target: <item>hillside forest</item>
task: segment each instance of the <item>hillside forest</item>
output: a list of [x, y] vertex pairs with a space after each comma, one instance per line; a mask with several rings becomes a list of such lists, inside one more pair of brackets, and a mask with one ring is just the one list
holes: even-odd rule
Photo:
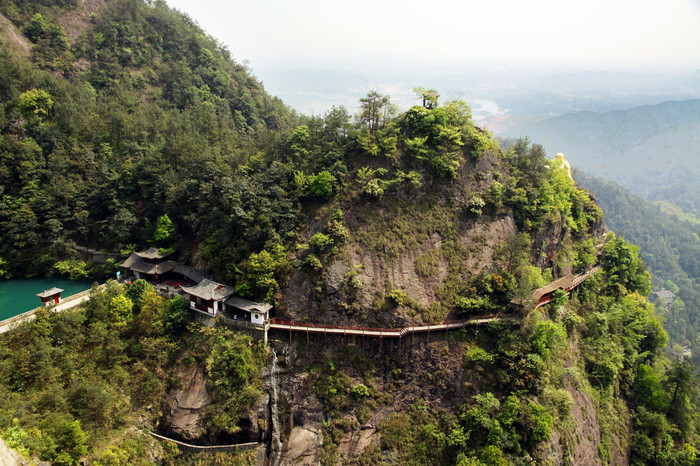
[[[88, 303], [64, 313], [38, 312], [35, 318], [0, 336], [0, 437], [21, 455], [55, 464], [252, 464], [280, 453], [285, 461], [328, 464], [696, 464], [700, 446], [697, 372], [689, 358], [667, 351], [668, 335], [655, 306], [647, 300], [653, 282], [638, 248], [605, 227], [604, 215], [591, 193], [578, 186], [561, 160], [548, 158], [542, 146], [521, 138], [506, 150], [472, 120], [470, 108], [461, 100], [439, 101], [435, 91], [416, 88], [416, 105], [400, 113], [388, 97], [374, 91], [362, 98], [357, 116], [338, 106], [321, 116], [299, 115], [268, 94], [246, 66], [235, 61], [225, 46], [205, 34], [193, 20], [157, 0], [0, 0], [3, 27], [0, 54], [0, 278], [61, 275], [107, 281], [131, 252], [154, 246], [236, 288], [237, 295], [273, 304], [278, 317], [328, 324], [395, 327], [489, 314], [500, 316], [488, 324], [397, 347], [379, 342], [323, 343], [277, 335], [269, 345], [222, 323], [197, 320], [183, 299], [162, 297], [145, 281], [94, 287]], [[152, 439], [154, 430], [206, 445], [247, 439], [260, 444], [256, 450], [203, 457]], [[172, 419], [175, 400], [199, 379], [208, 403], [197, 414], [197, 431], [174, 431]], [[284, 449], [273, 453], [270, 438], [271, 364], [281, 353]], [[533, 312], [533, 291], [558, 278], [591, 270], [602, 267], [570, 295], [560, 289], [552, 303]], [[116, 252], [121, 259], [95, 264], [82, 257], [74, 245]], [[292, 457], [300, 428], [316, 436], [302, 456]], [[372, 436], [360, 449], [346, 447], [362, 431]], [[670, 332], [683, 345], [689, 335], [672, 324]], [[681, 288], [687, 284], [681, 275], [659, 275]], [[681, 310], [665, 311], [669, 318], [693, 319]]]
[[[613, 183], [577, 172], [576, 179], [584, 186], [598, 195], [598, 202], [606, 213], [606, 222], [609, 227], [640, 247], [642, 256], [652, 274], [652, 283], [655, 290], [668, 290], [676, 296], [671, 302], [657, 302], [657, 308], [664, 319], [664, 326], [668, 332], [672, 344], [679, 345], [674, 349], [678, 353], [683, 352], [685, 348], [697, 349], [700, 324], [698, 317], [700, 306], [700, 286], [697, 281], [700, 274], [698, 263], [700, 256], [699, 238], [700, 232], [700, 224], [687, 220], [681, 215], [667, 212], [660, 206], [644, 200], [630, 193]], [[693, 350], [696, 366], [700, 366], [700, 362], [697, 358], [698, 352]]]

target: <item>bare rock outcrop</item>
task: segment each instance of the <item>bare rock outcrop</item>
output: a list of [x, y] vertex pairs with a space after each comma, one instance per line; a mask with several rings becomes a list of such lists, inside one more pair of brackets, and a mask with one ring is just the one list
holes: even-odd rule
[[206, 388], [206, 377], [204, 365], [200, 364], [189, 369], [183, 376], [183, 388], [172, 392], [169, 398], [171, 408], [167, 421], [166, 429], [183, 438], [188, 439], [198, 438], [204, 434], [204, 416], [207, 409], [212, 403], [212, 399]]

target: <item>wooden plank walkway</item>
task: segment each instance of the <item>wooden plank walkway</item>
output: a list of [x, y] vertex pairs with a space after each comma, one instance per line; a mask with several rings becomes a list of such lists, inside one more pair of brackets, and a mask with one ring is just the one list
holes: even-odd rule
[[493, 321], [518, 321], [519, 317], [515, 315], [495, 315], [475, 316], [468, 319], [440, 322], [442, 323], [414, 325], [401, 328], [381, 328], [346, 326], [335, 326], [319, 324], [301, 323], [280, 319], [270, 319], [270, 330], [284, 330], [292, 332], [312, 333], [332, 335], [349, 335], [386, 338], [400, 338], [408, 334], [446, 331], [464, 328], [470, 326], [483, 324]]
[[261, 443], [254, 442], [238, 444], [222, 445], [211, 445], [203, 446], [190, 444], [161, 435], [154, 432], [150, 432], [150, 435], [159, 440], [167, 441], [175, 443], [180, 447], [185, 450], [200, 452], [216, 452], [225, 451], [229, 452], [234, 451], [241, 451], [250, 450], [256, 448]]
[[[602, 270], [602, 266], [595, 266], [590, 270], [582, 274], [574, 276], [570, 287], [565, 290], [569, 294], [578, 286], [582, 283], [588, 278], [599, 271]], [[545, 297], [535, 304], [533, 311], [546, 304], [551, 303], [553, 299], [553, 295], [550, 293]], [[532, 295], [535, 295], [541, 290], [548, 287], [544, 287], [535, 291]]]
[[[281, 319], [270, 319], [270, 330], [281, 330], [290, 332], [322, 334], [327, 335], [346, 335], [385, 338], [401, 338], [408, 334], [437, 332], [465, 328], [469, 326], [478, 325], [493, 321], [520, 321], [520, 316], [512, 314], [492, 314], [494, 315], [476, 316], [467, 319], [450, 321], [433, 324], [414, 325], [400, 328], [381, 328], [346, 326], [337, 326], [308, 323], [302, 323]], [[599, 265], [586, 272], [575, 276], [570, 287], [566, 290], [569, 294], [573, 289], [583, 283], [587, 278], [601, 270]], [[552, 301], [551, 296], [536, 304], [533, 310]]]
[[[399, 328], [377, 328], [346, 326], [337, 326], [296, 322], [280, 319], [270, 319], [269, 330], [285, 330], [290, 332], [313, 333], [332, 335], [352, 335], [385, 338], [400, 338], [408, 334], [425, 333], [436, 331], [446, 331], [463, 328], [470, 326], [483, 324], [492, 321], [516, 321], [521, 318], [516, 315], [507, 314], [476, 316], [467, 319], [448, 321], [432, 324], [415, 325]], [[51, 312], [60, 312], [77, 306], [90, 299], [90, 289], [66, 298], [58, 305], [50, 307]], [[20, 322], [31, 320], [35, 318], [36, 308], [0, 322], [0, 333], [6, 332]], [[565, 290], [570, 293], [573, 289], [583, 283], [587, 278], [601, 270], [601, 266], [596, 266], [587, 272], [574, 277], [571, 287]], [[551, 302], [551, 296], [535, 304], [533, 310]], [[99, 289], [105, 288], [104, 283]]]

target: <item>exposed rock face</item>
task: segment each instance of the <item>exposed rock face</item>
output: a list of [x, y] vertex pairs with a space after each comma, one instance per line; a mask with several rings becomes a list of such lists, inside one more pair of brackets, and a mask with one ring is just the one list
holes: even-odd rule
[[200, 364], [189, 369], [183, 376], [183, 388], [172, 392], [169, 399], [171, 408], [166, 428], [175, 434], [186, 439], [195, 439], [201, 437], [204, 433], [203, 423], [206, 410], [212, 404], [212, 399], [206, 389], [206, 378], [204, 365]]
[[284, 455], [284, 461], [289, 464], [310, 465], [314, 465], [319, 464], [323, 437], [319, 426], [311, 425], [306, 425], [302, 426], [297, 426], [293, 427], [287, 442], [287, 449]]
[[418, 276], [415, 270], [415, 261], [424, 254], [431, 250], [439, 250], [443, 242], [439, 234], [435, 233], [418, 248], [404, 251], [400, 256], [389, 264], [375, 253], [363, 249], [359, 247], [351, 248], [351, 263], [356, 264], [362, 264], [363, 267], [359, 270], [358, 277], [362, 283], [362, 289], [358, 296], [358, 303], [365, 308], [371, 308], [374, 297], [377, 292], [383, 292], [385, 278], [389, 279], [395, 288], [403, 290], [419, 303], [426, 306], [436, 301], [435, 289], [442, 284], [447, 276], [447, 262], [441, 258], [436, 272], [433, 276], [422, 278]]
[[[435, 293], [445, 282], [448, 275], [448, 261], [443, 255], [442, 248], [445, 240], [438, 233], [434, 233], [416, 247], [403, 250], [397, 257], [392, 258], [352, 241], [346, 246], [346, 252], [327, 265], [318, 277], [302, 267], [294, 271], [287, 286], [282, 289], [283, 315], [292, 319], [331, 323], [335, 325], [361, 325], [394, 327], [420, 322], [420, 317], [410, 313], [406, 306], [399, 306], [390, 313], [377, 313], [378, 307], [384, 301], [388, 283], [393, 289], [400, 290], [421, 306], [427, 307], [439, 301]], [[494, 248], [515, 233], [515, 224], [511, 215], [491, 216], [485, 215], [477, 220], [461, 223], [457, 244], [470, 252], [464, 269], [469, 271], [469, 275], [476, 275], [491, 263]], [[437, 262], [434, 272], [427, 276], [420, 276], [416, 271], [416, 260], [433, 251]], [[353, 288], [351, 280], [356, 284]]]
[[2, 439], [0, 439], [0, 465], [7, 466], [27, 466], [34, 463], [27, 460], [20, 455], [8, 446], [6, 442]]
[[61, 25], [69, 40], [74, 43], [80, 34], [90, 23], [91, 15], [97, 13], [106, 4], [105, 0], [79, 0], [77, 8], [66, 10], [58, 19], [59, 24]]
[[345, 435], [338, 447], [338, 452], [341, 457], [348, 459], [352, 459], [358, 457], [367, 447], [376, 442], [379, 442], [380, 436], [375, 428], [370, 424], [367, 424], [352, 432]]
[[4, 15], [0, 14], [0, 30], [6, 37], [12, 47], [23, 56], [27, 57], [30, 55], [32, 44]]
[[575, 447], [571, 453], [570, 460], [573, 465], [598, 465], [603, 463], [598, 455], [598, 448], [601, 442], [601, 438], [596, 411], [590, 395], [567, 384], [565, 388], [572, 396], [574, 403], [572, 409], [572, 413], [576, 423], [576, 428], [574, 433]]

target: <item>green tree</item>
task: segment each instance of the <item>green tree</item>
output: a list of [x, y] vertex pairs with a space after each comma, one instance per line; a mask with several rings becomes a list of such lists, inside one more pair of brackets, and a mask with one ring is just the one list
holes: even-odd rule
[[191, 315], [189, 309], [189, 303], [180, 296], [176, 296], [168, 302], [166, 310], [161, 316], [163, 329], [166, 334], [174, 337], [180, 335], [186, 328], [191, 319]]
[[697, 371], [690, 358], [685, 358], [673, 361], [671, 367], [665, 375], [666, 379], [663, 385], [667, 394], [669, 399], [667, 416], [677, 425], [685, 440], [690, 440], [697, 427], [700, 426], [700, 413], [699, 415], [696, 408], [700, 400], [700, 394]]
[[136, 311], [140, 310], [147, 296], [150, 292], [155, 291], [155, 287], [143, 279], [136, 279], [133, 283], [129, 285], [126, 291], [126, 295], [134, 304], [134, 308]]
[[0, 278], [10, 278], [11, 274], [10, 270], [9, 263], [0, 257]]
[[366, 97], [360, 99], [360, 111], [358, 118], [361, 126], [367, 128], [370, 133], [374, 133], [395, 114], [395, 107], [391, 104], [389, 96], [382, 95], [375, 91], [370, 91]]
[[277, 270], [286, 260], [287, 251], [281, 244], [274, 244], [270, 248], [263, 250], [258, 253], [252, 253], [244, 264], [245, 276], [246, 282], [253, 287], [253, 293], [258, 294], [263, 294], [267, 302], [272, 302], [275, 293], [279, 287], [274, 275]]
[[49, 28], [49, 22], [40, 13], [36, 13], [24, 28], [24, 32], [28, 39], [33, 42], [36, 43], [39, 39]]
[[340, 142], [344, 140], [351, 126], [350, 123], [350, 115], [344, 106], [333, 106], [326, 114], [324, 118], [324, 123], [323, 130], [326, 137], [335, 142]]
[[214, 413], [212, 422], [216, 430], [229, 431], [235, 431], [238, 427], [239, 417], [243, 415], [249, 405], [257, 400], [261, 395], [260, 388], [261, 382], [259, 375], [264, 359], [258, 346], [254, 344], [251, 337], [239, 335], [227, 334], [221, 336], [209, 355], [206, 362], [208, 372], [212, 386], [214, 399], [221, 403], [222, 409]]
[[568, 297], [568, 293], [564, 289], [558, 288], [560, 289], [555, 290], [553, 294], [552, 303], [555, 308], [564, 307], [569, 301]]
[[648, 295], [651, 289], [651, 277], [638, 253], [639, 247], [626, 242], [622, 237], [615, 236], [614, 233], [610, 233], [607, 241], [603, 249], [604, 256], [602, 261], [603, 267], [606, 272], [608, 277], [607, 281], [610, 286], [616, 287], [619, 294], [623, 294], [627, 292], [638, 292], [645, 296]]
[[81, 427], [79, 419], [71, 422], [66, 423], [61, 434], [62, 434], [58, 441], [60, 452], [53, 461], [54, 464], [61, 465], [72, 466], [80, 463], [80, 458], [86, 454], [88, 450], [87, 444], [87, 436]]
[[494, 445], [490, 445], [485, 447], [481, 455], [480, 460], [483, 464], [491, 466], [507, 466], [508, 462], [500, 448]]
[[17, 102], [17, 107], [28, 120], [37, 118], [42, 119], [48, 116], [52, 109], [54, 104], [54, 101], [49, 93], [42, 89], [32, 89], [25, 92], [20, 95]]
[[541, 442], [549, 438], [553, 422], [553, 418], [545, 408], [533, 402], [528, 403], [527, 418], [527, 423], [530, 428], [531, 426], [530, 440], [533, 445]]
[[158, 244], [162, 244], [166, 243], [171, 240], [175, 232], [175, 228], [173, 223], [166, 213], [158, 218], [154, 235], [154, 241]]
[[424, 108], [431, 109], [437, 107], [438, 103], [438, 92], [433, 89], [426, 89], [422, 87], [414, 87], [413, 91], [419, 99], [422, 99], [422, 104]]
[[309, 193], [314, 196], [323, 199], [328, 199], [332, 197], [334, 192], [337, 179], [329, 172], [325, 170], [312, 177], [308, 189]]
[[127, 297], [121, 294], [111, 299], [108, 306], [108, 315], [113, 327], [120, 329], [124, 328], [133, 320], [133, 302]]
[[289, 137], [288, 142], [291, 153], [295, 160], [301, 160], [305, 159], [309, 152], [310, 137], [308, 125], [301, 125], [295, 129], [294, 133]]

